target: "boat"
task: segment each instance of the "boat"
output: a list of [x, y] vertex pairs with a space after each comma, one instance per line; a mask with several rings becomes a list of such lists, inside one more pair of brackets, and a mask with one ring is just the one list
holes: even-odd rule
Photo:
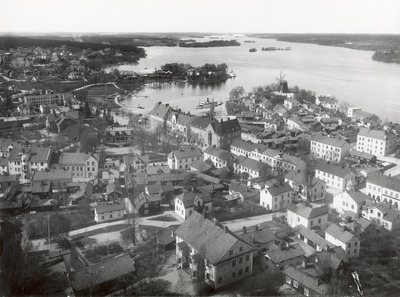
[[209, 99], [207, 99], [207, 101], [200, 103], [199, 104], [196, 108], [197, 109], [207, 109], [211, 107], [213, 104], [214, 106], [214, 107], [222, 105], [223, 103], [222, 101], [216, 102], [218, 101], [209, 101]]
[[258, 50], [256, 48], [253, 48], [249, 49], [249, 52], [256, 52]]
[[230, 71], [228, 74], [227, 72], [228, 78], [235, 78], [236, 76], [236, 75], [233, 71]]

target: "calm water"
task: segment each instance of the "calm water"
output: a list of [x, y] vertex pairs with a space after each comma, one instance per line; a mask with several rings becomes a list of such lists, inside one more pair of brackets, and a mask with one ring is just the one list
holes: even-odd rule
[[[117, 69], [141, 72], [149, 72], [169, 62], [189, 63], [195, 66], [200, 66], [206, 63], [225, 63], [238, 76], [217, 87], [193, 87], [185, 83], [163, 84], [157, 88], [147, 87], [138, 93], [138, 97], [132, 97], [126, 101], [126, 106], [135, 109], [139, 104], [147, 110], [153, 107], [156, 101], [161, 101], [186, 110], [193, 110], [200, 101], [204, 101], [208, 97], [225, 101], [228, 97], [230, 90], [236, 86], [243, 86], [248, 93], [257, 86], [275, 83], [281, 70], [290, 87], [297, 85], [301, 88], [313, 90], [319, 95], [330, 95], [377, 114], [383, 119], [400, 122], [400, 65], [377, 62], [371, 59], [373, 52], [353, 50], [342, 48], [303, 44], [280, 42], [270, 39], [239, 37], [238, 40], [242, 45], [238, 47], [229, 47], [196, 49], [172, 47], [154, 47], [146, 48], [147, 58], [141, 59], [139, 65], [120, 65]], [[269, 46], [280, 47], [291, 47], [291, 51], [275, 51], [263, 52], [260, 48]], [[254, 47], [259, 50], [250, 54], [249, 49]], [[244, 40], [254, 40], [256, 43], [244, 43]], [[227, 39], [235, 38], [232, 36]]]

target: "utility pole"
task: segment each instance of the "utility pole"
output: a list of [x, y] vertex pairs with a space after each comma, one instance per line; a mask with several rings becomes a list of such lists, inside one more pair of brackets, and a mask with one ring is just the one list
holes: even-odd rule
[[50, 217], [49, 213], [48, 216], [48, 233], [49, 247], [49, 253], [51, 250], [51, 243], [50, 238], [51, 240], [50, 233], [50, 225], [49, 223]]

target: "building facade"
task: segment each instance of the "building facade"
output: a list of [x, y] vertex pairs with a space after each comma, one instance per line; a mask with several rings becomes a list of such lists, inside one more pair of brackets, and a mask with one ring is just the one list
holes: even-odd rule
[[357, 151], [362, 152], [368, 153], [374, 155], [378, 157], [387, 155], [395, 152], [396, 148], [396, 142], [398, 138], [397, 136], [387, 131], [383, 130], [377, 130], [365, 128], [361, 128], [357, 136], [357, 145], [356, 147]]
[[315, 158], [323, 159], [324, 160], [338, 163], [342, 161], [346, 157], [350, 154], [350, 144], [343, 139], [329, 137], [327, 136], [318, 136], [312, 138], [310, 147], [310, 151], [311, 155]]

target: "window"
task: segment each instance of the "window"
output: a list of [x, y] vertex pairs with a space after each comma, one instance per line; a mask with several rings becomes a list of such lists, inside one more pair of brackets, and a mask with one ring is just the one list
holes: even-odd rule
[[101, 220], [104, 220], [104, 216], [105, 215], [101, 216]]
[[304, 294], [305, 296], [309, 296], [309, 290], [305, 289], [304, 290]]
[[219, 277], [218, 279], [218, 283], [222, 283], [222, 277]]
[[110, 219], [114, 217], [112, 216], [114, 215], [110, 214]]
[[236, 272], [232, 272], [232, 278], [235, 278], [236, 276]]
[[298, 288], [298, 282], [294, 280], [293, 281], [293, 286], [294, 288]]
[[356, 242], [355, 241], [354, 246], [357, 246], [358, 242]]
[[246, 274], [248, 271], [249, 273], [249, 267], [248, 265], [245, 269]]
[[233, 255], [233, 250], [230, 250], [229, 253], [229, 255]]
[[239, 252], [242, 252], [243, 251], [243, 247], [241, 245], [239, 248]]
[[145, 211], [144, 209], [144, 214], [148, 214], [149, 212], [149, 210], [147, 208]]
[[238, 275], [242, 275], [243, 272], [242, 269], [240, 269]]
[[357, 249], [354, 249], [354, 254], [357, 254]]
[[348, 243], [348, 247], [350, 248], [351, 247], [351, 243]]
[[250, 259], [250, 255], [246, 255], [246, 261], [249, 261]]
[[232, 263], [232, 267], [235, 267], [236, 265], [236, 260], [233, 260]]
[[239, 260], [239, 264], [242, 264], [243, 262], [243, 257], [240, 257]]

